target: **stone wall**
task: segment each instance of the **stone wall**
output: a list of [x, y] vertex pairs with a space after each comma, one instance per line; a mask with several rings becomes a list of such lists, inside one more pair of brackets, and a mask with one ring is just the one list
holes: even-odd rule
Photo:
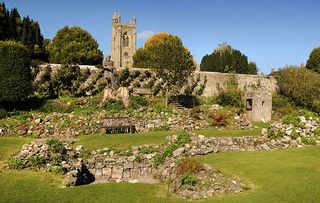
[[[275, 92], [277, 89], [277, 83], [275, 78], [271, 76], [254, 75], [240, 74], [233, 74], [213, 72], [196, 71], [195, 74], [196, 75], [200, 74], [202, 81], [207, 76], [207, 83], [203, 96], [207, 97], [212, 96], [216, 96], [218, 93], [218, 88], [226, 88], [228, 82], [233, 75], [235, 76], [238, 84], [238, 88], [244, 90], [250, 88], [258, 88], [256, 87], [268, 89], [272, 92]], [[89, 70], [94, 72], [100, 70], [94, 66], [84, 65], [78, 66], [82, 69], [88, 68]], [[131, 68], [130, 67], [130, 71], [138, 71], [143, 72], [151, 69]], [[54, 73], [57, 68], [62, 66], [59, 64], [50, 64]], [[42, 68], [48, 64], [39, 66]], [[119, 70], [123, 70], [125, 68], [119, 68]], [[38, 76], [42, 74], [40, 73]]]
[[[206, 76], [207, 80], [207, 84], [205, 89], [204, 90], [203, 96], [207, 97], [212, 96], [216, 96], [218, 93], [218, 88], [223, 88], [224, 90], [227, 86], [227, 84], [230, 79], [230, 77], [235, 76], [238, 84], [238, 88], [242, 89], [241, 90], [258, 88], [262, 88], [270, 90], [272, 93], [277, 91], [277, 83], [276, 79], [272, 76], [255, 75], [241, 74], [234, 74], [214, 72], [198, 71], [196, 71], [195, 73], [196, 77], [199, 73], [202, 80], [202, 82]], [[130, 67], [130, 71], [138, 71], [143, 72], [151, 69], [131, 68]]]
[[214, 96], [218, 94], [218, 88], [223, 88], [223, 89], [227, 87], [227, 83], [232, 75], [236, 75], [235, 76], [237, 80], [238, 86], [241, 90], [245, 90], [245, 88], [263, 87], [268, 88], [271, 92], [275, 92], [277, 88], [277, 83], [275, 78], [271, 76], [254, 75], [240, 74], [232, 74], [224, 73], [212, 72], [207, 72], [201, 71], [195, 73], [200, 75], [203, 80], [206, 75], [207, 79], [207, 83], [203, 96]]

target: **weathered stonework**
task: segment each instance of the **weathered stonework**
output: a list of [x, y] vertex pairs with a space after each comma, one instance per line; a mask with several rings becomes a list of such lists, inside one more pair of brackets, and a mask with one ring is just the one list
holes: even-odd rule
[[114, 63], [114, 67], [117, 68], [124, 67], [131, 68], [133, 63], [133, 54], [135, 53], [136, 49], [136, 17], [128, 23], [121, 23], [120, 11], [118, 11], [118, 14], [115, 10], [112, 20], [112, 35], [111, 40], [112, 46], [111, 59]]
[[260, 121], [266, 122], [271, 121], [272, 107], [272, 95], [270, 90], [266, 88], [258, 88], [253, 90], [249, 90], [244, 93], [244, 100], [245, 112], [246, 118], [250, 121], [251, 121], [262, 122]]

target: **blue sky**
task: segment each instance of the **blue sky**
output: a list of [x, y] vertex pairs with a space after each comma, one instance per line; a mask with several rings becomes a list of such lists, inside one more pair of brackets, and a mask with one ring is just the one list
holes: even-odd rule
[[286, 65], [299, 65], [306, 62], [312, 49], [320, 46], [320, 1], [316, 0], [267, 0], [263, 1], [253, 0], [162, 0], [155, 1], [149, 0], [78, 0], [74, 1], [60, 0], [4, 0], [8, 9], [16, 7], [22, 16], [28, 15], [39, 22], [43, 33], [46, 38], [53, 38], [57, 31], [65, 25], [77, 25], [89, 31], [98, 42], [105, 55], [109, 54], [111, 47], [111, 20], [114, 9], [120, 9], [122, 21], [129, 21], [135, 14], [137, 18], [137, 31], [138, 35], [137, 46], [142, 47], [146, 39], [154, 33], [165, 32], [178, 35], [182, 40], [184, 44], [191, 52], [199, 64], [203, 55], [210, 53], [217, 47], [219, 43], [226, 42], [248, 56], [249, 60], [256, 62], [261, 72], [269, 73], [272, 68], [284, 67]]

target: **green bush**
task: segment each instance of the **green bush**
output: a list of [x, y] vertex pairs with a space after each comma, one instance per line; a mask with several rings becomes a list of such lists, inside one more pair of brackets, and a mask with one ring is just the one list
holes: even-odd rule
[[0, 108], [0, 119], [4, 118], [8, 116], [8, 114], [7, 110]]
[[271, 139], [277, 139], [281, 137], [281, 133], [277, 132], [279, 131], [274, 131], [273, 129], [269, 128], [267, 132], [268, 133], [268, 137]]
[[320, 73], [320, 47], [316, 47], [318, 48], [313, 49], [309, 56], [309, 60], [308, 58], [306, 65], [306, 68], [314, 71]]
[[53, 173], [58, 175], [62, 175], [66, 173], [66, 169], [61, 166], [53, 166], [50, 170], [50, 172], [54, 172]]
[[302, 144], [303, 143], [307, 145], [316, 145], [316, 140], [315, 142], [314, 138], [311, 138], [301, 137]]
[[272, 97], [272, 106], [274, 109], [283, 108], [288, 108], [292, 106], [293, 105], [291, 101], [286, 97], [282, 95], [277, 94], [273, 94]]
[[57, 93], [52, 80], [51, 77], [52, 73], [52, 69], [50, 65], [49, 65], [44, 68], [42, 75], [41, 75], [39, 80], [34, 83], [34, 89], [37, 96], [41, 98], [50, 98], [55, 97]]
[[44, 165], [45, 163], [45, 159], [43, 157], [37, 156], [34, 156], [30, 157], [30, 158], [27, 164], [28, 167], [37, 168], [38, 168]]
[[296, 127], [302, 127], [300, 123], [300, 119], [296, 116], [291, 114], [292, 115], [285, 116], [282, 121], [284, 124], [290, 124]]
[[220, 90], [218, 95], [217, 98], [218, 104], [222, 106], [229, 106], [239, 108], [243, 108], [243, 104], [242, 97], [241, 98], [242, 93], [241, 91], [235, 88], [228, 88], [224, 90]]
[[170, 144], [172, 145], [168, 145], [166, 149], [163, 152], [156, 155], [153, 162], [155, 166], [158, 166], [164, 163], [167, 156], [168, 157], [172, 156], [173, 151], [174, 151], [180, 147], [176, 144]]
[[320, 74], [313, 71], [305, 68], [291, 67], [287, 67], [279, 72], [277, 76], [277, 81], [279, 88], [279, 93], [287, 97], [291, 100], [297, 105], [302, 107], [307, 108], [312, 111], [320, 112]]
[[10, 161], [9, 159], [8, 166], [11, 170], [12, 169], [20, 170], [24, 168], [24, 166], [22, 162], [22, 161], [14, 159], [11, 159]]
[[189, 134], [185, 131], [180, 131], [178, 134], [177, 139], [177, 143], [179, 147], [191, 142], [191, 139]]
[[59, 140], [55, 138], [51, 138], [53, 139], [48, 139], [46, 142], [47, 145], [49, 145], [50, 151], [54, 153], [57, 153], [64, 154], [66, 149], [65, 148], [64, 144]]
[[27, 49], [21, 44], [17, 42], [11, 41], [0, 41], [0, 97], [0, 101], [7, 102], [11, 102], [24, 101], [32, 92], [32, 78], [30, 66], [30, 59], [28, 55]]
[[120, 100], [108, 100], [105, 105], [105, 109], [111, 114], [117, 113], [124, 109], [124, 106], [122, 101]]
[[296, 111], [286, 116], [282, 119], [282, 122], [285, 124], [290, 124], [296, 127], [303, 127], [303, 123], [302, 125], [300, 122], [299, 116], [302, 116], [309, 120], [310, 117], [315, 118], [319, 117], [318, 116], [318, 114], [307, 110], [298, 110], [300, 111]]
[[119, 81], [121, 86], [126, 87], [130, 86], [129, 85], [129, 84], [128, 80], [130, 76], [130, 72], [128, 68], [126, 68], [120, 72], [118, 78]]
[[81, 28], [76, 26], [72, 27], [65, 26], [65, 27], [59, 30], [48, 47], [48, 51], [50, 56], [50, 63], [57, 63], [66, 64], [64, 63], [73, 64], [80, 64], [93, 65], [100, 64], [102, 60], [102, 52], [99, 50], [97, 41], [92, 37], [90, 33], [86, 31]]
[[79, 79], [81, 76], [81, 74], [79, 66], [69, 65], [62, 65], [57, 71], [53, 79], [54, 86], [56, 91], [59, 95], [70, 94], [68, 93], [74, 94], [78, 91], [77, 90], [79, 87], [80, 86]]
[[136, 109], [140, 107], [145, 107], [149, 105], [149, 103], [145, 97], [141, 96], [133, 96], [130, 98], [130, 102], [129, 106], [132, 108]]
[[198, 178], [194, 176], [191, 172], [187, 172], [186, 174], [181, 177], [181, 184], [184, 185], [188, 185], [193, 186], [198, 182]]

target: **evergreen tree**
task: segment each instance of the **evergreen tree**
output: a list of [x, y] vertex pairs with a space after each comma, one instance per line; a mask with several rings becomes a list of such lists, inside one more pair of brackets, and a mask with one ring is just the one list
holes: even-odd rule
[[30, 56], [33, 58], [38, 59], [47, 60], [47, 56], [44, 44], [44, 39], [41, 33], [40, 27], [38, 22], [33, 20], [29, 18], [29, 16], [25, 17], [21, 20], [20, 14], [16, 8], [11, 9], [11, 11], [7, 10], [4, 3], [0, 3], [0, 40], [13, 40], [22, 42], [26, 47]]
[[314, 49], [313, 50], [310, 54], [309, 58], [306, 65], [306, 68], [314, 71], [320, 73], [320, 47]]
[[8, 38], [14, 40], [19, 40], [20, 23], [21, 19], [19, 14], [16, 8], [14, 8], [10, 11], [9, 18], [9, 34]]
[[252, 74], [257, 74], [257, 68], [255, 64], [251, 64], [249, 65], [247, 56], [246, 56], [239, 51], [234, 49], [229, 45], [225, 43], [219, 44], [218, 48], [214, 50], [212, 54], [204, 56], [201, 61], [200, 68], [203, 71], [209, 71], [216, 72], [229, 73]]
[[0, 6], [0, 40], [4, 40], [7, 39], [8, 33], [7, 34], [8, 30], [8, 13], [7, 11], [4, 3], [1, 3]]

